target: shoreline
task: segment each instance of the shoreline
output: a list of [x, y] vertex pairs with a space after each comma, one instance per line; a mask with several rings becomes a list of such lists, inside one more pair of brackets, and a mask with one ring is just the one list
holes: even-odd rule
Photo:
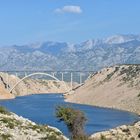
[[121, 111], [132, 113], [138, 115], [140, 118], [140, 113], [135, 112], [126, 110], [125, 109], [121, 109], [112, 107], [100, 106], [88, 104], [84, 103], [81, 103], [77, 102], [79, 103], [74, 102], [66, 101], [66, 99], [64, 99], [65, 102], [70, 103], [78, 104], [83, 105], [94, 106], [95, 107], [108, 109], [112, 109], [116, 110]]
[[[129, 139], [140, 140], [140, 113], [138, 113], [134, 111], [129, 111], [124, 109], [120, 109], [111, 107], [99, 106], [92, 105], [90, 104], [85, 104], [84, 102], [84, 105], [88, 105], [98, 107], [100, 108], [113, 109], [120, 111], [122, 111], [134, 114], [138, 116], [138, 120], [134, 121], [134, 122], [129, 124], [125, 124], [119, 125], [110, 129], [105, 130], [93, 133], [88, 137], [92, 140], [102, 140], [100, 139], [109, 140], [117, 140], [119, 139], [124, 140]], [[71, 103], [75, 103], [74, 102], [66, 101], [66, 97], [65, 100], [65, 102]], [[83, 103], [79, 103], [77, 104], [81, 104]]]
[[[123, 109], [111, 108], [110, 107], [98, 106], [86, 104], [79, 103], [75, 103], [73, 104], [78, 104], [90, 106], [100, 108], [113, 110], [126, 112], [127, 113], [131, 113], [138, 116], [138, 120], [135, 120], [134, 122], [126, 124], [122, 124], [111, 128], [112, 129], [108, 129], [101, 131], [90, 134], [89, 137], [95, 137], [96, 139], [96, 136], [102, 135], [103, 133], [103, 135], [110, 132], [111, 131], [117, 131], [117, 129], [119, 129], [125, 126], [125, 127], [134, 126], [140, 123], [140, 114], [134, 113], [136, 112], [131, 112]], [[39, 95], [45, 94], [43, 95], [51, 94], [55, 94], [59, 95], [60, 94], [62, 96], [63, 96], [63, 93], [59, 93], [59, 94], [57, 93], [38, 93], [40, 94], [35, 94], [23, 95], [22, 97], [26, 96]], [[64, 102], [67, 103], [72, 103], [74, 102], [70, 102], [66, 101], [67, 100], [63, 97], [64, 98]], [[14, 98], [18, 97], [20, 97], [22, 96], [17, 96]], [[11, 98], [10, 100], [12, 100]]]
[[94, 105], [83, 103], [79, 103], [67, 101], [64, 95], [64, 93], [40, 93], [36, 94], [32, 93], [32, 94], [23, 95], [19, 96], [15, 96], [14, 98], [6, 99], [0, 99], [0, 101], [11, 100], [16, 99], [18, 97], [22, 97], [36, 95], [41, 95], [54, 94], [62, 95], [63, 99], [64, 97], [64, 102], [66, 103], [70, 103], [84, 105], [95, 107], [100, 108], [113, 110], [126, 112], [131, 113], [137, 115], [140, 119], [140, 113], [135, 112], [126, 110], [125, 109], [121, 109], [112, 107], [100, 106]]
[[131, 111], [119, 108], [111, 107], [101, 106], [88, 104], [84, 103], [79, 103], [78, 101], [78, 103], [70, 101], [67, 101], [67, 97], [65, 97], [65, 93], [41, 93], [35, 94], [37, 93], [32, 93], [30, 94], [25, 95], [15, 96], [14, 98], [0, 99], [0, 101], [9, 100], [16, 99], [17, 97], [21, 97], [35, 95], [41, 95], [45, 94], [43, 95], [52, 94], [59, 94], [63, 96], [64, 100], [66, 103], [70, 103], [84, 105], [96, 107], [99, 108], [110, 109], [114, 110], [113, 109], [115, 110], [122, 111], [135, 114], [139, 116], [140, 118], [140, 113], [134, 112], [136, 111]]
[[37, 95], [50, 94], [58, 94], [62, 95], [60, 94], [64, 95], [64, 93], [30, 93], [26, 95], [13, 96], [15, 97], [11, 98], [0, 99], [0, 101], [5, 100], [10, 100], [14, 99], [18, 97], [21, 97], [33, 95]]

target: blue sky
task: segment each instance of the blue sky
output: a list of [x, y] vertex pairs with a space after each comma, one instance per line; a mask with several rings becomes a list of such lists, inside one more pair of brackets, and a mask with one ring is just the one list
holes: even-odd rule
[[0, 45], [26, 44], [29, 43], [47, 41], [49, 40], [54, 41], [65, 41], [73, 43], [81, 42], [92, 38], [102, 38], [116, 34], [140, 34], [140, 0], [0, 0]]

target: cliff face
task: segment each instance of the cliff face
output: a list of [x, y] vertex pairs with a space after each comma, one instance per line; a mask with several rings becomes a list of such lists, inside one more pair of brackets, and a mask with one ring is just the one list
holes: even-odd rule
[[91, 76], [91, 78], [86, 81], [85, 84], [74, 91], [74, 94], [68, 95], [66, 97], [66, 101], [78, 103], [94, 105], [99, 106], [108, 107], [126, 110], [138, 113], [140, 114], [140, 65], [123, 65], [119, 66], [116, 66], [108, 68], [103, 69], [95, 74]]
[[70, 89], [70, 87], [68, 83], [62, 82], [64, 81], [59, 82], [52, 80], [44, 80], [38, 79], [40, 80], [34, 79], [29, 79], [31, 78], [26, 79], [17, 85], [13, 91], [12, 90], [12, 94], [9, 93], [9, 89], [8, 91], [7, 88], [10, 89], [19, 81], [20, 81], [20, 78], [13, 75], [9, 75], [6, 73], [0, 73], [0, 99], [14, 98], [12, 97], [17, 96], [21, 96], [30, 94], [43, 93], [61, 93], [68, 92]]
[[69, 140], [64, 136], [63, 136], [62, 132], [56, 128], [48, 126], [39, 125], [31, 121], [20, 116], [20, 117], [13, 113], [8, 112], [4, 109], [1, 106], [0, 109], [0, 139], [3, 140], [42, 140], [50, 140], [48, 139], [57, 140]]

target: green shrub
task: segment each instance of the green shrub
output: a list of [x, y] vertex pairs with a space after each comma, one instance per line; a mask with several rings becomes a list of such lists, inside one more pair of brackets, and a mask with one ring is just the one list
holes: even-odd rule
[[0, 134], [0, 138], [3, 140], [10, 140], [11, 137], [13, 137], [9, 134]]
[[140, 132], [138, 135], [138, 138], [140, 138]]
[[84, 135], [80, 136], [78, 136], [72, 139], [75, 140], [89, 140], [88, 136]]
[[138, 97], [140, 97], [140, 93], [139, 92]]
[[42, 138], [39, 139], [41, 140], [61, 140], [58, 138], [56, 137], [58, 136], [52, 135]]
[[115, 73], [119, 70], [119, 67], [115, 67], [115, 70], [109, 74], [107, 76], [104, 81], [106, 81], [110, 80]]
[[84, 126], [86, 121], [86, 117], [85, 117], [84, 113], [79, 110], [76, 110], [72, 108], [68, 107], [58, 106], [56, 109], [56, 117], [59, 118], [60, 121], [64, 121], [67, 126], [69, 131], [71, 134], [71, 138], [74, 140], [85, 140], [87, 139], [83, 139], [87, 137], [85, 135], [84, 132]]
[[20, 126], [21, 124], [22, 123], [14, 119], [10, 118], [5, 118], [5, 117], [1, 119], [0, 122], [2, 122], [7, 125], [5, 126], [8, 127], [11, 129], [12, 129], [16, 126]]
[[106, 80], [112, 79], [110, 78], [114, 75], [113, 71], [112, 73], [108, 74], [106, 78]]
[[103, 135], [102, 134], [100, 140], [106, 140], [106, 137]]
[[10, 112], [5, 109], [4, 107], [0, 106], [0, 113], [10, 115]]

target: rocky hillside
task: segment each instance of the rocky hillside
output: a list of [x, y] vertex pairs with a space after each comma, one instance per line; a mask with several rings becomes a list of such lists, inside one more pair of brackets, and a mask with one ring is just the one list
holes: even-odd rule
[[131, 64], [140, 63], [140, 36], [138, 35], [114, 35], [116, 36], [112, 36], [105, 39], [91, 39], [84, 42], [78, 44], [74, 44], [59, 42], [51, 42], [51, 41], [39, 43], [30, 44], [21, 46], [16, 45], [10, 46], [0, 46], [0, 70], [55, 70], [53, 71], [60, 70], [78, 70], [95, 71], [108, 66], [118, 64]]
[[132, 125], [128, 125], [128, 126], [126, 125], [120, 126], [114, 129], [112, 129], [108, 131], [101, 132], [94, 134], [90, 137], [91, 139], [92, 140], [140, 140], [140, 122], [138, 122]]
[[3, 86], [0, 86], [0, 99], [9, 99], [14, 98], [14, 95], [10, 94]]
[[7, 112], [4, 108], [0, 107], [0, 140], [69, 140], [64, 136], [63, 136], [62, 132], [61, 132], [56, 128], [51, 127], [46, 125], [47, 126], [39, 125], [31, 121], [20, 116], [20, 117], [13, 113]]
[[66, 97], [66, 101], [77, 103], [88, 104], [98, 106], [116, 108], [134, 112], [140, 114], [140, 65], [120, 65], [116, 66], [103, 69], [95, 74], [91, 76], [91, 78], [86, 81], [85, 84], [74, 91], [74, 94], [68, 95]]
[[13, 75], [9, 75], [6, 73], [0, 73], [0, 99], [14, 98], [12, 97], [17, 96], [21, 96], [30, 94], [49, 93], [61, 93], [68, 92], [70, 89], [70, 85], [67, 83], [63, 82], [59, 82], [52, 80], [44, 80], [38, 79], [40, 80], [34, 79], [29, 79], [31, 78], [26, 79], [23, 81], [18, 85], [15, 88], [12, 92], [12, 94], [9, 93], [9, 91], [19, 80], [20, 82], [20, 78]]

